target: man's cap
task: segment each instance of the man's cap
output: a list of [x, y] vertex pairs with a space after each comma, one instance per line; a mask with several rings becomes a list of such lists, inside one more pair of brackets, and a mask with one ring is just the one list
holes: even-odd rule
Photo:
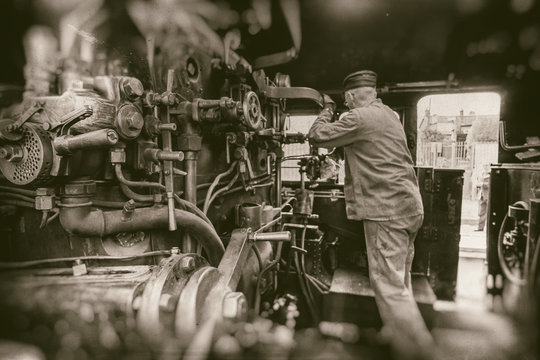
[[376, 88], [377, 74], [370, 70], [362, 70], [350, 74], [344, 78], [343, 86], [345, 91], [355, 88], [362, 87], [371, 87]]

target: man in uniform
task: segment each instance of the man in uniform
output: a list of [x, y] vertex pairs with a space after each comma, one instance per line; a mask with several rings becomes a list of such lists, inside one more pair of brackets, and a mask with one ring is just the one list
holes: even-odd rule
[[490, 173], [489, 165], [485, 164], [487, 165], [483, 165], [483, 169], [481, 174], [477, 180], [477, 194], [479, 202], [478, 203], [478, 220], [477, 227], [474, 231], [483, 231], [486, 223], [487, 215], [487, 209], [489, 193], [489, 171]]
[[376, 97], [376, 75], [373, 71], [363, 70], [349, 75], [344, 79], [345, 102], [350, 111], [335, 122], [331, 122], [335, 109], [335, 104], [326, 94], [324, 107], [308, 133], [311, 144], [318, 147], [344, 147], [345, 161], [345, 183], [344, 187], [347, 217], [352, 220], [362, 220], [364, 225], [370, 277], [380, 315], [384, 325], [383, 334], [387, 335], [393, 351], [398, 358], [433, 358], [435, 349], [433, 338], [426, 327], [412, 294], [410, 272], [414, 251], [414, 240], [423, 220], [423, 207], [413, 164], [402, 125], [394, 112]]

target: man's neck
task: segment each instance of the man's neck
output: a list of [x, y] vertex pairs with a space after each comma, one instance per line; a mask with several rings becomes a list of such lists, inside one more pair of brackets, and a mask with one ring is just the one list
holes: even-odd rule
[[374, 102], [377, 98], [369, 98], [371, 99], [362, 100], [364, 101], [359, 101], [355, 104], [355, 108], [364, 107], [368, 106], [369, 105]]

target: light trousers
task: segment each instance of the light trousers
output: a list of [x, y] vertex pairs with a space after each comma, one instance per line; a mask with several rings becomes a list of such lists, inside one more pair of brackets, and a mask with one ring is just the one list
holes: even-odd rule
[[383, 221], [364, 220], [364, 227], [371, 285], [375, 293], [375, 298], [383, 325], [383, 333], [387, 334], [395, 357], [402, 359], [429, 359], [435, 348], [433, 338], [427, 328], [412, 294], [411, 277], [410, 272], [414, 254], [414, 239], [423, 222], [423, 215], [417, 215], [393, 220]]

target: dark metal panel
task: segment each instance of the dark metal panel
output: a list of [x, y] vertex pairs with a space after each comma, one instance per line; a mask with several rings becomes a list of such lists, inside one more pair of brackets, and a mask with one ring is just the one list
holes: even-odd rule
[[[501, 270], [499, 265], [497, 251], [497, 239], [500, 227], [507, 210], [507, 206], [509, 202], [507, 194], [508, 182], [506, 169], [491, 169], [489, 191], [487, 226], [487, 250], [488, 274], [493, 275], [501, 274]], [[494, 293], [495, 289], [488, 289], [488, 293]]]
[[[537, 198], [540, 194], [540, 165], [536, 164], [525, 164], [521, 165], [509, 164], [504, 164], [492, 167], [491, 171], [488, 221], [487, 246], [488, 274], [494, 276], [502, 274], [497, 253], [498, 237], [501, 225], [508, 210], [508, 206], [518, 201], [524, 201], [531, 204], [531, 199]], [[487, 293], [501, 295], [503, 290], [501, 286], [496, 286], [489, 288]], [[531, 213], [532, 226], [529, 233], [534, 236], [537, 231], [537, 226], [533, 214]]]
[[417, 236], [415, 247], [415, 256], [412, 269], [413, 273], [420, 273], [428, 275], [431, 284], [438, 298], [449, 300], [453, 300], [455, 296], [459, 255], [459, 250], [463, 177], [463, 169], [444, 169], [418, 168], [417, 173], [424, 206], [424, 223]]
[[432, 216], [433, 212], [431, 211], [432, 207], [433, 197], [431, 193], [433, 177], [433, 168], [418, 167], [416, 171], [424, 208], [424, 220], [423, 225], [418, 234], [415, 241], [415, 255], [411, 271], [414, 273], [428, 275], [429, 273], [429, 256], [431, 249], [433, 238], [431, 235], [432, 231]]
[[463, 170], [452, 170], [436, 169], [434, 172], [434, 191], [438, 188], [438, 192], [434, 192], [434, 197], [432, 212], [434, 217], [432, 226], [437, 229], [438, 236], [435, 240], [430, 257], [430, 280], [435, 292], [440, 299], [444, 299], [453, 300], [456, 293], [456, 286], [459, 256], [459, 250], [462, 196], [463, 182]]

